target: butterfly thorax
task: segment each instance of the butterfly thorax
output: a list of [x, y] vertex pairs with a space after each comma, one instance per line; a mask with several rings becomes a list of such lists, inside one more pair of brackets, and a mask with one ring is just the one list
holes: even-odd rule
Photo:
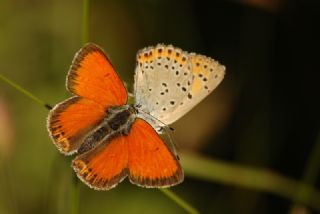
[[136, 108], [131, 105], [124, 105], [122, 106], [112, 106], [107, 109], [105, 118], [101, 122], [99, 125], [86, 136], [78, 151], [81, 154], [90, 150], [98, 144], [102, 142], [106, 142], [116, 136], [121, 135], [128, 135], [130, 130], [133, 123], [136, 118]]

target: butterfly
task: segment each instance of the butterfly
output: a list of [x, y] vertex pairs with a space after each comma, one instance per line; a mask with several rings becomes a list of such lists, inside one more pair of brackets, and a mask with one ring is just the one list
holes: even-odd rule
[[184, 178], [184, 174], [175, 151], [164, 141], [161, 135], [166, 127], [184, 115], [216, 88], [223, 78], [225, 73], [225, 67], [209, 57], [183, 51], [170, 45], [158, 45], [140, 50], [137, 54], [137, 63], [135, 71], [134, 96], [135, 100], [133, 104], [128, 104], [128, 94], [124, 85], [107, 56], [102, 49], [93, 43], [89, 43], [78, 51], [75, 56], [67, 76], [66, 89], [74, 95], [70, 98], [56, 105], [49, 113], [47, 123], [49, 133], [54, 143], [62, 154], [68, 155], [77, 154], [72, 162], [72, 166], [79, 178], [90, 187], [99, 190], [110, 190], [128, 176], [131, 183], [144, 187], [168, 187], [181, 183]]

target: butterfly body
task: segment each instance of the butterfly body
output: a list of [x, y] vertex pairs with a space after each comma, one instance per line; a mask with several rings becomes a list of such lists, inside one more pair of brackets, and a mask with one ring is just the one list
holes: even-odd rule
[[131, 183], [145, 187], [167, 187], [181, 183], [184, 178], [183, 170], [174, 151], [164, 141], [159, 134], [161, 134], [164, 126], [171, 124], [190, 110], [216, 87], [224, 77], [224, 67], [212, 59], [200, 55], [190, 54], [172, 46], [159, 45], [141, 50], [137, 55], [137, 64], [135, 76], [135, 104], [127, 104], [128, 94], [122, 82], [105, 53], [97, 46], [93, 44], [86, 44], [76, 55], [70, 68], [67, 78], [67, 88], [74, 96], [58, 104], [50, 111], [47, 124], [49, 133], [54, 143], [61, 152], [66, 155], [77, 154], [71, 165], [79, 178], [90, 187], [99, 190], [108, 190], [120, 183], [124, 178], [128, 177]]

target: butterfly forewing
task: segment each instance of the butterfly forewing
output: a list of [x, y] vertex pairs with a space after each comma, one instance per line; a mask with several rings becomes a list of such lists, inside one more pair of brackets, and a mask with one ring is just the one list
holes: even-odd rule
[[79, 96], [87, 98], [101, 104], [105, 106], [117, 105], [117, 106], [126, 104], [127, 100], [127, 93], [125, 88], [122, 82], [105, 53], [97, 46], [91, 43], [89, 43], [82, 48], [76, 55], [74, 59], [67, 78], [67, 89], [71, 92]]

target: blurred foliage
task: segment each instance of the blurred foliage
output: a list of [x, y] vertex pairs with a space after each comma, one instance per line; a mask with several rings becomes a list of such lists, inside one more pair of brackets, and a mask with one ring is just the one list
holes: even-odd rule
[[[205, 1], [159, 0], [107, 1], [98, 0], [90, 2], [89, 39], [104, 48], [131, 92], [136, 52], [141, 48], [159, 43], [172, 44], [185, 50], [199, 53], [215, 58], [227, 67], [227, 75], [217, 90], [187, 115], [175, 124], [174, 137], [179, 149], [237, 164], [260, 168], [267, 168], [296, 180], [302, 179], [320, 128], [319, 77], [318, 64], [319, 36], [317, 32], [320, 9], [316, 2], [275, 0], [271, 3], [263, 0]], [[47, 110], [11, 88], [8, 84], [0, 81], [0, 213], [68, 213], [72, 206], [73, 173], [70, 167], [71, 158], [59, 154], [49, 138], [46, 128]], [[0, 2], [0, 73], [13, 80], [50, 104], [54, 104], [70, 96], [65, 89], [65, 77], [74, 54], [81, 46], [82, 6], [81, 1], [41, 0], [5, 0]], [[187, 176], [184, 183], [171, 189], [203, 213], [288, 213], [293, 203], [290, 199], [236, 186], [215, 183], [192, 175]], [[79, 182], [79, 213], [185, 213], [180, 207], [156, 189], [145, 189], [134, 186], [125, 181], [117, 187], [107, 192], [94, 191]], [[314, 173], [311, 184], [319, 189], [319, 175]], [[306, 207], [296, 206], [291, 213], [306, 213]], [[312, 168], [317, 172], [320, 166], [316, 162]], [[237, 174], [229, 174], [234, 179], [242, 178]]]

